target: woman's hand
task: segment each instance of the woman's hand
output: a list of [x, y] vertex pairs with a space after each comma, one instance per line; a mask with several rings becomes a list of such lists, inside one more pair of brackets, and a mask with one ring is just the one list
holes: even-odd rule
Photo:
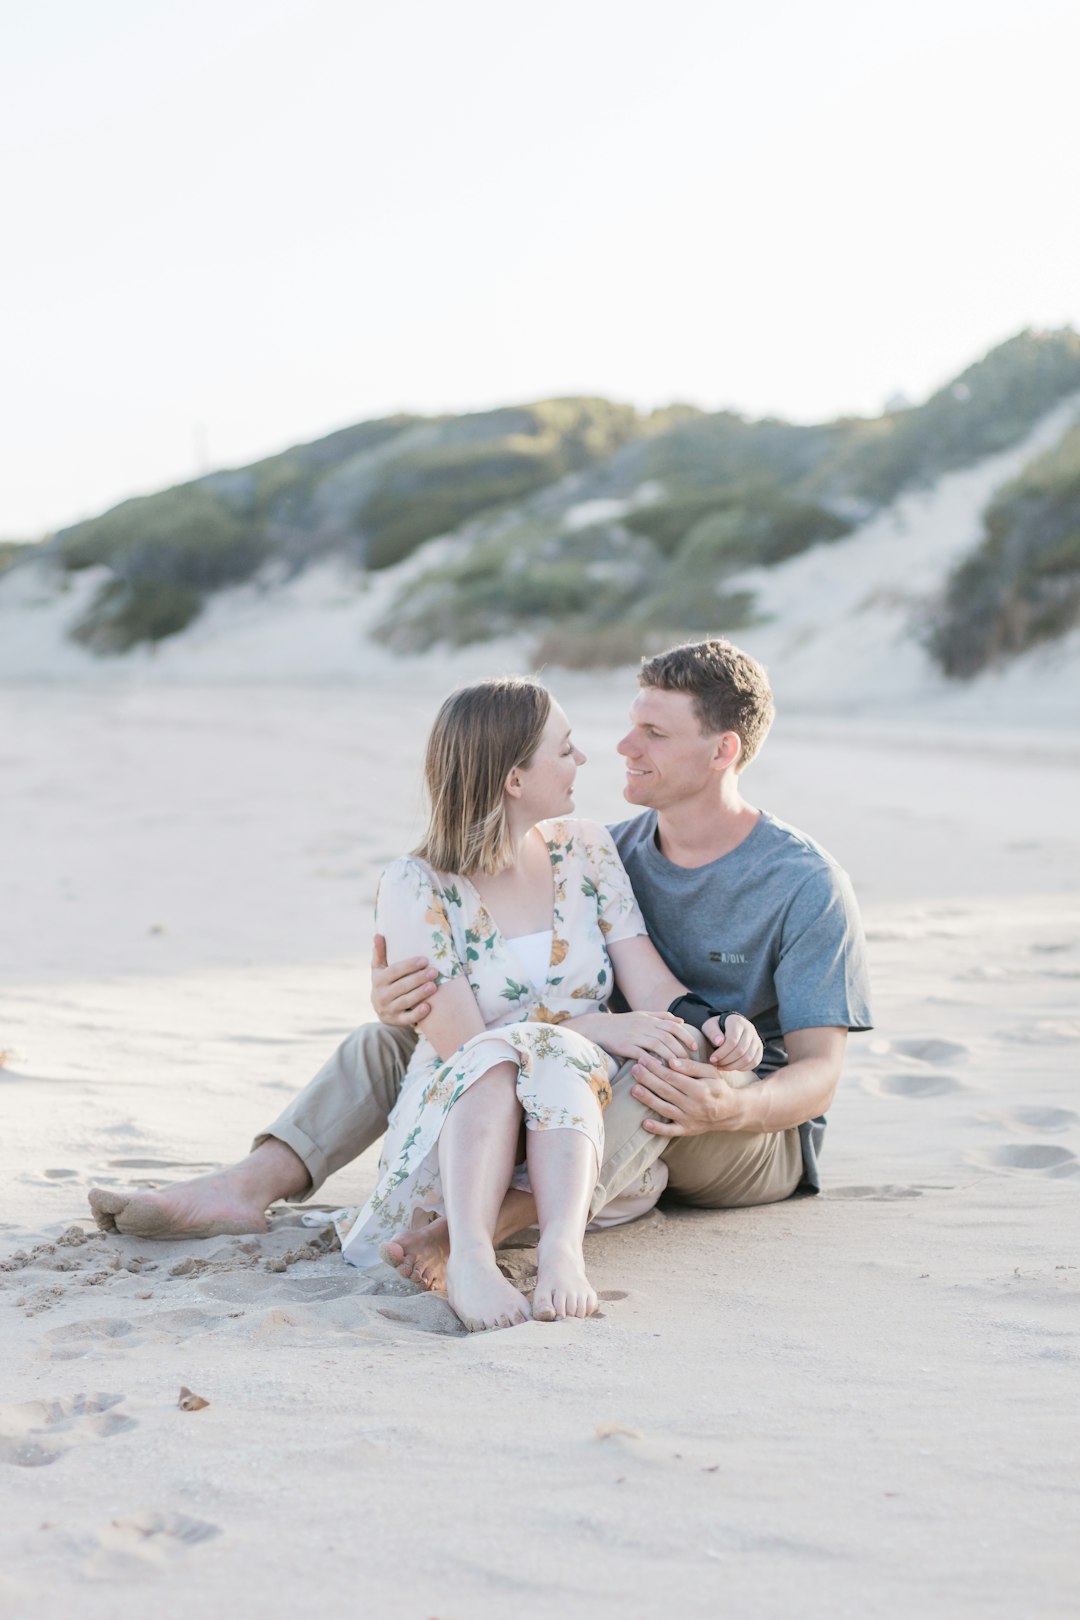
[[615, 1058], [640, 1060], [648, 1056], [664, 1059], [671, 1057], [685, 1058], [688, 1053], [694, 1055], [697, 1050], [696, 1031], [667, 1012], [636, 1011], [620, 1014], [587, 1015], [570, 1021], [571, 1025]]
[[754, 1025], [742, 1015], [730, 1012], [725, 1019], [726, 1031], [722, 1033], [717, 1018], [708, 1020], [701, 1031], [714, 1048], [708, 1061], [720, 1070], [734, 1072], [755, 1070], [763, 1058], [763, 1043]]

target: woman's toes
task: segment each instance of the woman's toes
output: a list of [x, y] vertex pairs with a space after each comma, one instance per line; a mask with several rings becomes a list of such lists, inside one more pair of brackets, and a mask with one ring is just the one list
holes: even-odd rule
[[553, 1321], [557, 1318], [550, 1291], [546, 1290], [542, 1291], [538, 1290], [534, 1293], [532, 1313], [535, 1320], [546, 1321]]

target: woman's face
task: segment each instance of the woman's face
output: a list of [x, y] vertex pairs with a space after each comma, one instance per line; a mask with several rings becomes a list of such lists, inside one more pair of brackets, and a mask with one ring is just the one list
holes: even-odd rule
[[547, 722], [539, 744], [527, 766], [520, 767], [516, 774], [522, 790], [517, 802], [522, 810], [527, 811], [533, 822], [569, 814], [574, 808], [573, 788], [578, 767], [585, 762], [585, 756], [573, 743], [570, 732], [570, 724], [562, 708], [553, 701]]

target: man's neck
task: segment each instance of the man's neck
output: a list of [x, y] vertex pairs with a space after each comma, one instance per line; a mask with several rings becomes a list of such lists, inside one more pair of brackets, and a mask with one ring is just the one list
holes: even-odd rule
[[706, 865], [730, 853], [748, 837], [760, 819], [761, 812], [744, 800], [735, 788], [722, 793], [698, 796], [658, 811], [657, 841], [662, 854], [675, 865], [690, 868]]

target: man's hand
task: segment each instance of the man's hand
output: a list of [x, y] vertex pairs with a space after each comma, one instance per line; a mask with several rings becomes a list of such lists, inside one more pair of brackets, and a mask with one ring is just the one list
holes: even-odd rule
[[729, 1013], [725, 1021], [725, 1031], [721, 1032], [718, 1020], [710, 1018], [703, 1027], [702, 1033], [715, 1049], [710, 1055], [709, 1062], [722, 1071], [743, 1072], [756, 1069], [763, 1057], [763, 1043], [754, 1025], [741, 1014]]
[[647, 1058], [634, 1067], [635, 1084], [632, 1095], [662, 1117], [644, 1120], [644, 1128], [652, 1133], [670, 1137], [701, 1134], [713, 1131], [735, 1131], [745, 1128], [745, 1095], [721, 1075], [713, 1064], [689, 1059], [673, 1059], [667, 1064], [655, 1058]]
[[437, 993], [434, 973], [426, 959], [418, 958], [387, 965], [385, 937], [377, 934], [374, 941], [371, 969], [371, 993], [373, 1008], [380, 1022], [397, 1027], [414, 1027], [431, 1012], [431, 998]]
[[792, 1128], [825, 1112], [833, 1101], [842, 1066], [848, 1030], [842, 1027], [822, 1027], [785, 1032], [782, 1036], [790, 1062], [763, 1079], [736, 1087], [711, 1064], [672, 1059], [668, 1065], [648, 1057], [635, 1067], [633, 1095], [662, 1117], [643, 1121], [645, 1130], [664, 1136], [694, 1135], [713, 1130], [772, 1133]]

